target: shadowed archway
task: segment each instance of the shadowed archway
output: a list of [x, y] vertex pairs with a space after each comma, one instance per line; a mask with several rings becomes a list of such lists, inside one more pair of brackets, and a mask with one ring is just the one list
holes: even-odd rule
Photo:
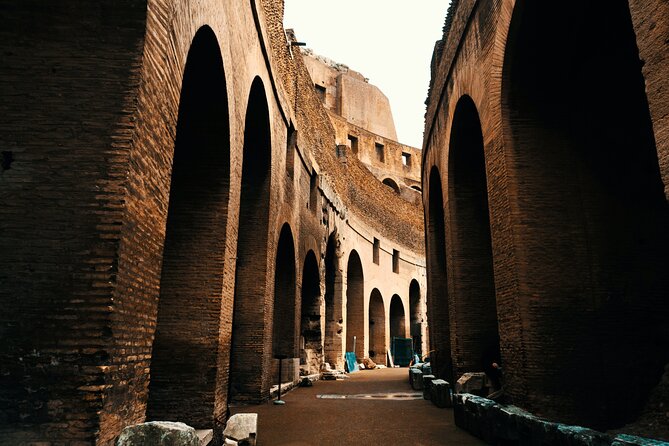
[[490, 370], [493, 362], [500, 363], [500, 354], [492, 250], [489, 215], [487, 182], [482, 129], [477, 109], [472, 99], [465, 95], [458, 102], [453, 117], [449, 147], [449, 193], [450, 225], [449, 258], [453, 315], [456, 321], [452, 331], [455, 347], [453, 358], [456, 378], [464, 373]]
[[157, 326], [152, 354], [147, 415], [148, 420], [177, 419], [195, 427], [212, 428], [216, 419], [224, 416], [224, 405], [216, 405], [217, 386], [227, 387], [226, 383], [217, 382], [218, 369], [225, 366], [219, 358], [219, 337], [230, 174], [230, 144], [226, 82], [219, 45], [212, 30], [205, 26], [197, 32], [190, 47], [184, 72], [177, 125], [158, 308]]
[[[269, 385], [269, 373], [262, 373], [269, 368], [271, 351], [267, 351], [263, 342], [258, 342], [269, 328], [265, 324], [265, 309], [268, 296], [268, 257], [267, 253], [268, 239], [270, 171], [271, 161], [271, 137], [268, 107], [264, 85], [260, 78], [256, 76], [250, 91], [245, 121], [240, 208], [240, 220], [237, 248], [237, 261], [232, 336], [232, 345], [230, 371], [230, 397], [232, 401], [260, 402], [266, 397], [261, 390]], [[247, 365], [255, 364], [254, 368]]]
[[453, 383], [453, 372], [452, 367], [448, 292], [444, 208], [441, 178], [437, 167], [433, 166], [430, 170], [428, 196], [429, 201], [427, 206], [428, 214], [426, 218], [427, 227], [426, 236], [427, 268], [428, 296], [427, 295], [428, 313], [430, 324], [430, 345], [432, 365], [435, 375]]
[[346, 296], [347, 300], [346, 307], [347, 312], [346, 323], [346, 352], [353, 351], [354, 343], [356, 356], [360, 359], [365, 356], [365, 351], [364, 324], [365, 320], [364, 309], [364, 281], [362, 263], [357, 252], [354, 250], [350, 252], [347, 268], [347, 283]]
[[301, 292], [301, 320], [300, 331], [301, 337], [300, 366], [308, 373], [318, 373], [323, 360], [323, 347], [321, 318], [321, 290], [318, 263], [314, 252], [310, 250], [305, 259], [303, 268]]
[[[524, 406], [566, 422], [577, 422], [602, 429], [620, 426], [635, 418], [669, 358], [666, 320], [669, 310], [667, 272], [667, 204], [660, 178], [657, 155], [634, 30], [627, 0], [567, 1], [556, 7], [548, 2], [518, 1], [515, 7], [504, 61], [503, 114], [506, 138], [504, 155], [510, 170], [510, 205], [514, 221], [517, 293], [512, 308], [523, 309], [517, 316], [502, 314], [500, 330], [507, 338], [505, 377], [509, 394]], [[609, 392], [623, 382], [619, 391]]]
[[386, 333], [386, 313], [383, 298], [379, 290], [374, 288], [370, 294], [369, 309], [369, 350], [368, 352], [369, 358], [377, 364], [385, 365], [387, 356]]

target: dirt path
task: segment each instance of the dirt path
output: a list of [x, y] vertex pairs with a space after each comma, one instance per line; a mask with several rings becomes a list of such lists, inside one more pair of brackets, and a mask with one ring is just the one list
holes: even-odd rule
[[259, 414], [258, 441], [259, 446], [288, 446], [337, 445], [367, 446], [386, 445], [481, 445], [486, 444], [454, 426], [452, 410], [438, 408], [429, 402], [415, 396], [408, 383], [408, 368], [365, 371], [352, 374], [350, 379], [343, 381], [318, 381], [312, 387], [296, 389], [284, 396], [285, 406], [275, 406], [270, 403], [257, 406], [237, 407], [232, 409], [232, 413], [255, 412]]

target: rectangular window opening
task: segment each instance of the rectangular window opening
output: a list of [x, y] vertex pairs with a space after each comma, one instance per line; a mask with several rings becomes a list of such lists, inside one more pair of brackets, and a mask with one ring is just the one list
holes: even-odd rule
[[385, 163], [385, 156], [384, 145], [379, 143], [375, 143], [376, 152], [376, 156], [379, 161], [383, 163], [384, 161]]
[[310, 191], [309, 206], [310, 210], [314, 213], [317, 211], [319, 194], [318, 196], [318, 174], [312, 173], [310, 180]]
[[358, 152], [358, 138], [352, 135], [348, 135], [348, 138], [352, 152], [355, 154], [359, 153]]
[[315, 85], [315, 89], [318, 96], [320, 100], [324, 103], [325, 103], [326, 97], [326, 87], [316, 84]]
[[373, 262], [378, 265], [379, 265], [380, 261], [380, 240], [376, 238], [374, 238], [373, 247]]
[[402, 162], [403, 166], [410, 167], [411, 167], [411, 155], [408, 153], [403, 152], [402, 155]]
[[399, 273], [399, 268], [400, 254], [398, 250], [393, 250], [392, 264], [393, 272], [395, 273]]

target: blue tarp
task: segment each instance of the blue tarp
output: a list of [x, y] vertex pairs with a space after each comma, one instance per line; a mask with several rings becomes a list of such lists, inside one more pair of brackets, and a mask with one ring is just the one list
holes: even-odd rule
[[393, 337], [391, 341], [391, 351], [393, 358], [394, 364], [403, 367], [409, 366], [413, 355], [412, 342], [412, 338], [405, 338]]
[[351, 373], [359, 371], [359, 368], [357, 362], [356, 356], [354, 352], [346, 352], [345, 355], [345, 359], [347, 370], [350, 374]]

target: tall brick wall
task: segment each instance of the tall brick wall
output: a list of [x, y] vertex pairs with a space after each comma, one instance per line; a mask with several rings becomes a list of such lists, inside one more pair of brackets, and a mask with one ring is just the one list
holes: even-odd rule
[[0, 4], [0, 54], [1, 135], [0, 200], [0, 341], [0, 443], [13, 444], [48, 436], [60, 438], [62, 442], [77, 441], [94, 442], [100, 428], [100, 420], [89, 415], [103, 410], [107, 383], [106, 376], [113, 354], [112, 308], [118, 270], [118, 251], [124, 208], [125, 174], [129, 156], [134, 105], [128, 98], [138, 87], [147, 8], [145, 1], [83, 3], [75, 1], [46, 2], [28, 0], [20, 2], [4, 1]]
[[[475, 226], [457, 220], [458, 211], [481, 202], [480, 195], [463, 192], [459, 177], [469, 170], [458, 168], [458, 103], [464, 95], [470, 96], [480, 117], [487, 184], [495, 294], [507, 394], [518, 404], [553, 419], [607, 428], [633, 420], [661, 375], [667, 356], [667, 282], [662, 272], [667, 269], [667, 226], [665, 126], [657, 113], [665, 99], [658, 80], [666, 70], [662, 45], [653, 51], [647, 43], [658, 37], [641, 16], [640, 2], [574, 2], [555, 9], [536, 2], [460, 0], [452, 9], [435, 62], [428, 105], [423, 174], [429, 190], [423, 190], [427, 225], [431, 334], [439, 321], [453, 325], [468, 316], [482, 320], [485, 315], [458, 306], [458, 270], [479, 256], [464, 253], [457, 245], [460, 235], [467, 236], [469, 249], [485, 245], [486, 230], [474, 235]], [[441, 172], [445, 195], [446, 232], [453, 238], [446, 245], [451, 320], [434, 308], [434, 270], [441, 253], [432, 251], [430, 222], [441, 219], [437, 182], [427, 181], [435, 167]], [[613, 396], [609, 390], [617, 381], [631, 384]], [[462, 341], [458, 328], [450, 331], [455, 345]], [[665, 13], [649, 19], [658, 25], [666, 23]], [[639, 62], [639, 57], [653, 61], [652, 68]], [[435, 346], [445, 348], [443, 340], [434, 339]]]
[[[1, 322], [0, 443], [30, 441], [110, 445], [124, 426], [157, 417], [175, 417], [199, 427], [215, 427], [217, 440], [226, 420], [229, 390], [243, 400], [266, 400], [271, 380], [275, 276], [282, 224], [290, 225], [294, 243], [294, 285], [289, 285], [295, 317], [293, 340], [298, 336], [302, 263], [310, 250], [315, 253], [325, 291], [332, 290], [332, 301], [326, 295], [324, 348], [335, 365], [340, 365], [346, 284], [344, 266], [354, 234], [370, 232], [420, 266], [423, 247], [420, 209], [400, 199], [377, 181], [357, 160], [337, 158], [335, 134], [312, 88], [298, 50], [289, 53], [281, 25], [283, 2], [258, 0], [242, 7], [236, 2], [161, 0], [84, 4], [65, 1], [50, 6], [28, 0], [19, 5], [6, 1], [0, 9], [3, 18], [0, 84], [4, 98], [0, 179], [0, 283]], [[329, 234], [339, 233], [331, 262], [324, 261]], [[390, 282], [408, 290], [409, 272]], [[288, 137], [291, 124], [298, 130], [294, 145]], [[192, 66], [189, 55], [199, 54]]]

